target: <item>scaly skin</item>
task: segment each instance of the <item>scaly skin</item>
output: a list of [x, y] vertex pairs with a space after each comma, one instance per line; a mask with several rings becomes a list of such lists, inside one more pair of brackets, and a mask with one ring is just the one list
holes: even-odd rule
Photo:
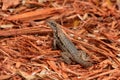
[[86, 61], [86, 58], [88, 57], [85, 57], [86, 53], [82, 51], [78, 51], [75, 46], [70, 39], [67, 38], [67, 37], [63, 32], [60, 25], [55, 22], [56, 21], [51, 20], [47, 20], [47, 24], [51, 27], [53, 31], [54, 40], [54, 44], [56, 47], [56, 45], [64, 52], [61, 53], [63, 58], [65, 59], [65, 62], [69, 64], [73, 61], [74, 61], [82, 65], [83, 67], [87, 67], [92, 66], [92, 63], [88, 61]]

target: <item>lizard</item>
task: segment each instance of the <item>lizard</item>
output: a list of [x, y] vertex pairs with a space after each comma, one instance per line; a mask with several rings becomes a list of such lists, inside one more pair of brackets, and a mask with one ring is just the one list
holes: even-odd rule
[[66, 63], [71, 64], [73, 60], [74, 62], [75, 60], [75, 62], [80, 64], [80, 65], [84, 67], [88, 67], [93, 65], [92, 62], [88, 61], [88, 57], [84, 51], [80, 50], [81, 51], [77, 50], [77, 49], [70, 39], [68, 38], [62, 30], [61, 25], [56, 22], [53, 20], [48, 20], [46, 21], [49, 27], [50, 26], [52, 28], [53, 32], [53, 36], [54, 38], [53, 43], [55, 50], [58, 46], [63, 52], [62, 51], [61, 55]]

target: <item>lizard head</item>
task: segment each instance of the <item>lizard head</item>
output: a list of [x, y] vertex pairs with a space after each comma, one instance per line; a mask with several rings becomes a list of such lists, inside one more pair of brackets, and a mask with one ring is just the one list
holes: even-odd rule
[[57, 28], [57, 23], [53, 20], [46, 20], [47, 25], [51, 27], [53, 30], [54, 31], [56, 32]]

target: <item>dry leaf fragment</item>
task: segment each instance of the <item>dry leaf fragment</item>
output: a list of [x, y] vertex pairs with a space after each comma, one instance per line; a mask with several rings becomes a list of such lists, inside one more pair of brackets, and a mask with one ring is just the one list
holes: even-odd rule
[[75, 20], [73, 23], [73, 29], [77, 29], [79, 24], [80, 24], [80, 21], [79, 20]]
[[17, 73], [21, 76], [27, 80], [31, 80], [36, 78], [36, 76], [34, 75], [30, 75], [27, 73], [23, 71], [19, 70], [18, 71]]
[[83, 20], [86, 20], [88, 17], [88, 13], [85, 13], [83, 17]]
[[11, 24], [3, 24], [5, 25], [1, 25], [0, 28], [11, 28], [15, 25]]
[[45, 78], [47, 75], [47, 71], [48, 70], [44, 69], [41, 71], [42, 72], [35, 74], [41, 78]]
[[52, 80], [58, 80], [54, 75], [55, 73], [56, 75], [56, 73], [50, 70], [43, 69], [41, 72], [36, 74], [36, 76], [41, 78], [44, 79], [46, 77], [51, 79]]

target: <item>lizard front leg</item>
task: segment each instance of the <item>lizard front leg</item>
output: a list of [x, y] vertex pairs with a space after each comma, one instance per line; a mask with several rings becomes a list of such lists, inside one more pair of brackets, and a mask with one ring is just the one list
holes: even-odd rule
[[57, 48], [57, 39], [55, 33], [53, 35], [54, 38], [53, 43], [53, 50], [56, 50]]

